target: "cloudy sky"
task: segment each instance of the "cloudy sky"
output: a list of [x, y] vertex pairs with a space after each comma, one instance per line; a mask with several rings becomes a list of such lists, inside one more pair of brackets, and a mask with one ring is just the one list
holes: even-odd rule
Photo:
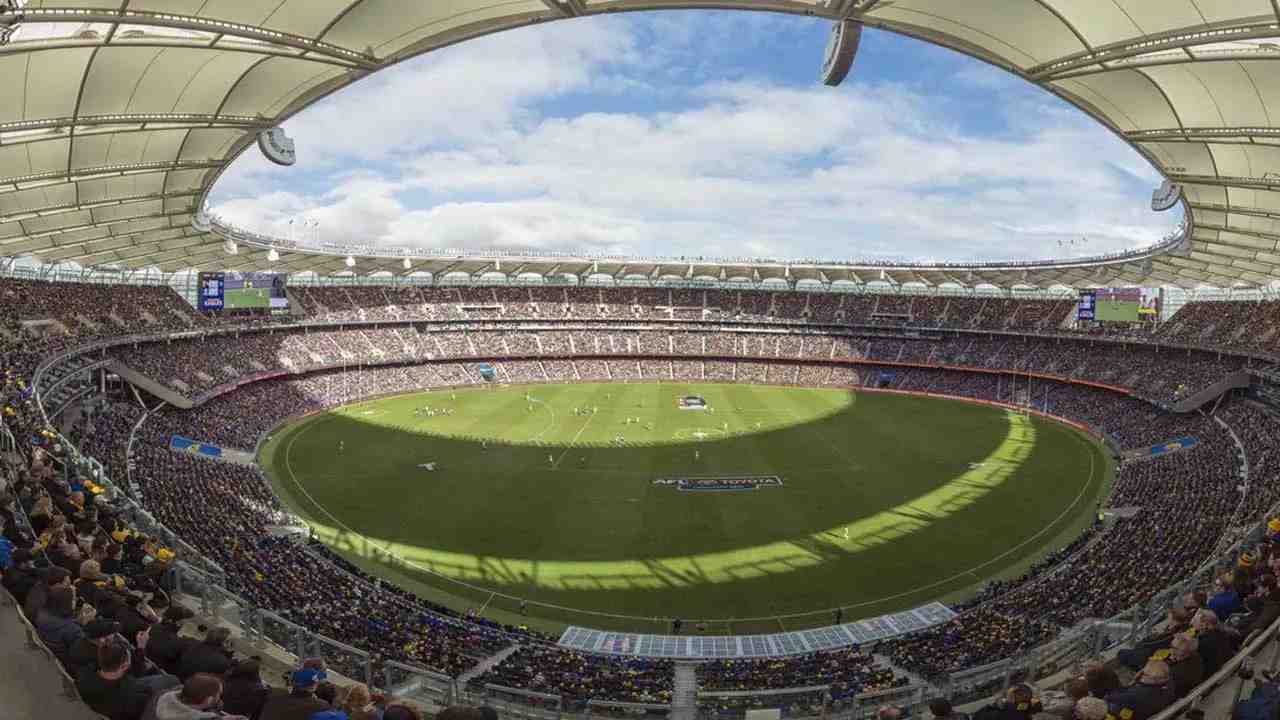
[[492, 248], [733, 257], [952, 259], [1030, 258], [1105, 252], [1155, 243], [1181, 218], [1149, 212], [1149, 197], [1160, 178], [1145, 160], [1081, 112], [1021, 80], [955, 53], [875, 30], [866, 32], [852, 75], [837, 89], [817, 81], [829, 22], [744, 12], [673, 11], [580, 19], [539, 25], [454, 46], [375, 75], [290, 120], [285, 128], [298, 144], [299, 164], [286, 170], [268, 165], [255, 149], [245, 153], [215, 187], [212, 210], [239, 225], [285, 236], [305, 218], [317, 221], [323, 240], [441, 248]]

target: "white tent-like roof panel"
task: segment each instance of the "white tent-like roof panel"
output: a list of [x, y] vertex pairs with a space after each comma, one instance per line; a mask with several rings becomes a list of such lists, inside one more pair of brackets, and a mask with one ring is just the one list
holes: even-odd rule
[[[262, 247], [244, 247], [233, 257], [222, 251], [223, 236], [191, 227], [192, 218], [219, 175], [265, 129], [281, 124], [304, 107], [389, 64], [474, 37], [542, 21], [618, 11], [709, 6], [698, 0], [323, 0], [30, 0], [0, 15], [0, 76], [8, 80], [0, 114], [0, 255], [34, 254], [46, 260], [139, 267], [346, 272], [345, 257], [284, 248], [273, 264]], [[946, 266], [876, 269], [798, 264], [578, 258], [571, 261], [469, 257], [448, 262], [414, 259], [408, 271], [394, 258], [359, 257], [354, 272], [522, 272], [866, 283], [1089, 285], [1110, 282], [1200, 284], [1265, 283], [1280, 278], [1280, 8], [1273, 0], [718, 0], [710, 6], [852, 19], [949, 47], [1000, 66], [1070, 101], [1125, 139], [1173, 181], [1183, 184], [1192, 234], [1191, 246], [1141, 262], [1114, 262], [1101, 269], [1063, 266], [1024, 270]]]

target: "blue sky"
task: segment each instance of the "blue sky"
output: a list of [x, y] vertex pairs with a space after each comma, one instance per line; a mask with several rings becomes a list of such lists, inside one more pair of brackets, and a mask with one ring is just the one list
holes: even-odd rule
[[[826, 88], [816, 79], [830, 23], [814, 19], [746, 12], [672, 11], [596, 17], [537, 25], [457, 45], [377, 74], [293, 118], [284, 127], [298, 143], [299, 164], [289, 169], [272, 168], [252, 149], [214, 188], [213, 211], [252, 229], [287, 235], [290, 219], [316, 219], [324, 240], [480, 250], [488, 248], [741, 257], [951, 259], [1025, 258], [1105, 252], [1155, 243], [1180, 217], [1149, 212], [1149, 196], [1160, 178], [1145, 160], [1104, 128], [1060, 100], [1004, 72], [950, 51], [887, 33], [867, 30], [853, 72], [840, 88]], [[1062, 240], [1088, 240], [1065, 248]]]

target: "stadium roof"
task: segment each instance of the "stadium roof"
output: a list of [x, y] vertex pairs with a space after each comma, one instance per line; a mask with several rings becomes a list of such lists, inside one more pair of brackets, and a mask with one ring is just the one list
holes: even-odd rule
[[[347, 84], [398, 61], [480, 35], [554, 19], [626, 10], [702, 7], [754, 9], [855, 20], [961, 51], [1014, 72], [1073, 103], [1122, 136], [1184, 190], [1193, 246], [1142, 262], [1121, 262], [1090, 270], [1055, 266], [1011, 272], [950, 267], [885, 272], [892, 280], [956, 283], [1262, 285], [1280, 279], [1280, 8], [1278, 0], [613, 0], [270, 0], [0, 0], [0, 256], [34, 255], [47, 262], [73, 261], [85, 266], [229, 269], [348, 270], [342, 258], [283, 249], [272, 263], [265, 247], [244, 246], [236, 256], [226, 255], [222, 236], [191, 223], [215, 179], [260, 133]], [[393, 270], [393, 261], [358, 263], [357, 271]]]

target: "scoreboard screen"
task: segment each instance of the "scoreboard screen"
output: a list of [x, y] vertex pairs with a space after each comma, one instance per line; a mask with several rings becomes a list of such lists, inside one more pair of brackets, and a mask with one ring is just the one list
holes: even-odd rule
[[198, 276], [198, 310], [203, 311], [217, 311], [224, 309], [225, 299], [225, 273], [217, 272], [200, 272]]
[[204, 311], [259, 309], [283, 309], [289, 306], [285, 286], [286, 278], [283, 274], [264, 273], [201, 272], [198, 276], [198, 292], [199, 310]]
[[1083, 322], [1090, 322], [1096, 320], [1096, 291], [1080, 291], [1077, 313], [1077, 320]]

